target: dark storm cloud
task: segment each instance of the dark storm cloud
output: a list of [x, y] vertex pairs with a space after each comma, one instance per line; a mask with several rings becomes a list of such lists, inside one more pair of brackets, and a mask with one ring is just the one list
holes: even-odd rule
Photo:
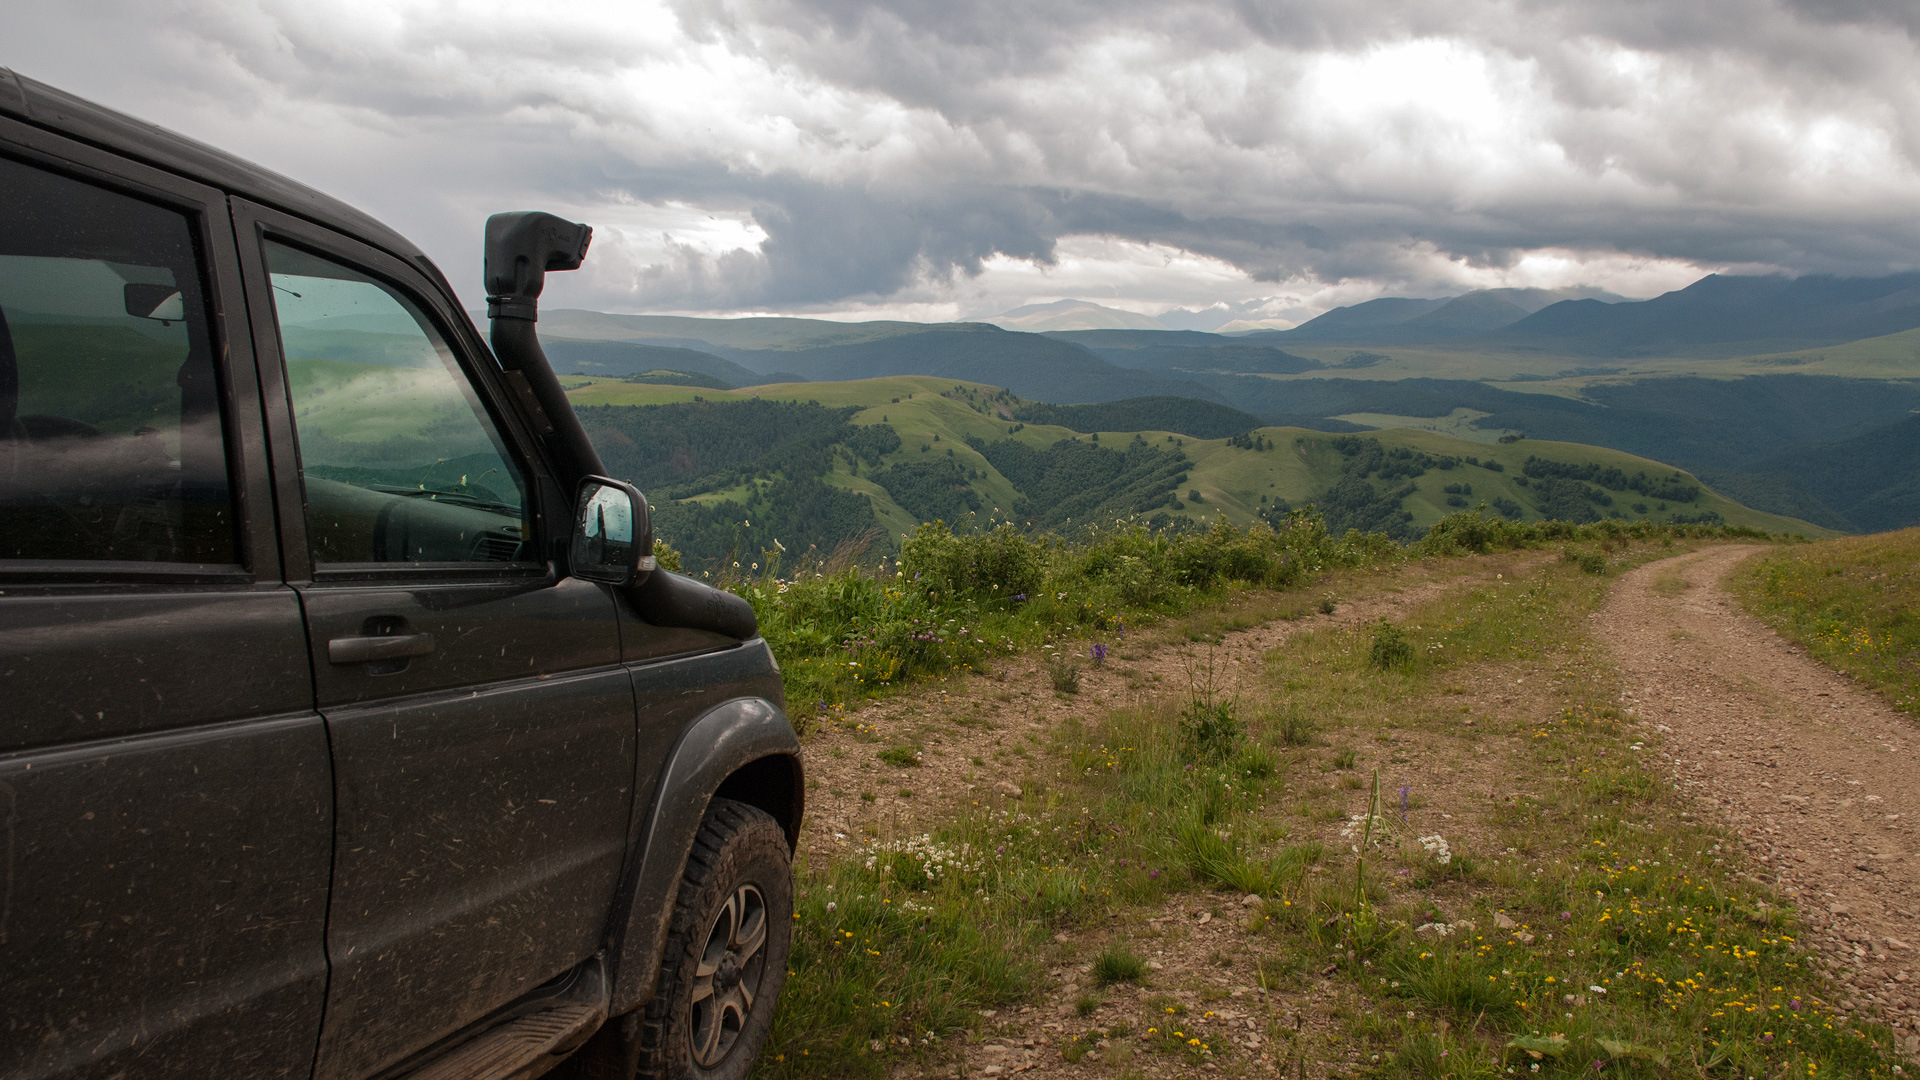
[[443, 261], [470, 262], [479, 216], [507, 205], [554, 204], [606, 224], [599, 262], [561, 288], [607, 306], [770, 311], [951, 295], [999, 259], [1051, 264], [1069, 237], [1099, 236], [1207, 255], [1270, 282], [1363, 280], [1408, 289], [1439, 289], [1476, 268], [1510, 268], [1539, 253], [1873, 274], [1920, 264], [1920, 81], [1914, 5], [1883, 0], [1588, 0], [1488, 0], [1189, 4], [1127, 0], [758, 1], [553, 8], [263, 2], [40, 8], [21, 17], [0, 62], [220, 143], [368, 205], [420, 239]]

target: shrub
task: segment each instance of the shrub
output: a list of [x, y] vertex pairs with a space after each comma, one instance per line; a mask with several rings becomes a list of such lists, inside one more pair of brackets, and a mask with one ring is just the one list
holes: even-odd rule
[[1403, 667], [1411, 663], [1414, 655], [1412, 643], [1402, 628], [1383, 618], [1374, 628], [1369, 655], [1369, 665], [1383, 671], [1398, 667]]
[[1233, 715], [1232, 703], [1209, 696], [1196, 695], [1182, 710], [1179, 718], [1183, 747], [1189, 756], [1197, 760], [1220, 761], [1232, 756], [1239, 749], [1245, 734], [1244, 725]]
[[1046, 668], [1054, 691], [1059, 694], [1070, 695], [1078, 693], [1081, 672], [1077, 664], [1065, 655], [1050, 655], [1046, 661]]
[[1604, 574], [1608, 568], [1608, 563], [1604, 554], [1597, 551], [1582, 551], [1570, 547], [1562, 549], [1561, 560], [1565, 563], [1577, 566], [1584, 572], [1595, 574]]
[[1010, 524], [1004, 524], [983, 535], [957, 536], [942, 521], [924, 522], [902, 543], [899, 572], [936, 602], [940, 597], [1000, 600], [1037, 592], [1043, 582], [1042, 546], [1030, 540]]

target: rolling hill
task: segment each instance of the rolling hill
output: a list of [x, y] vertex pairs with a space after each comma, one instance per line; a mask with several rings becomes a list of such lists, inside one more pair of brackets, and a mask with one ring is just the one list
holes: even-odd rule
[[1855, 500], [1827, 482], [1815, 448], [1867, 437], [1920, 407], [1920, 274], [1875, 279], [1712, 277], [1650, 301], [1609, 303], [1530, 290], [1490, 290], [1434, 300], [1387, 298], [1334, 311], [1291, 331], [1232, 336], [1194, 331], [1103, 329], [1024, 333], [978, 323], [841, 322], [779, 318], [723, 319], [616, 315], [562, 310], [543, 315], [542, 329], [559, 370], [663, 382], [733, 386], [920, 375], [1005, 387], [1028, 402], [1067, 406], [1154, 397], [1195, 399], [1230, 407], [1272, 425], [1343, 431], [1412, 428], [1488, 444], [1505, 434], [1610, 447], [1693, 471], [1752, 507], [1845, 529], [1920, 523], [1920, 507], [1896, 499], [1883, 514], [1871, 493]]
[[847, 544], [874, 555], [890, 552], [900, 535], [933, 516], [966, 530], [1001, 523], [1066, 530], [1121, 518], [1191, 528], [1222, 518], [1240, 525], [1312, 503], [1335, 525], [1414, 537], [1447, 513], [1474, 506], [1520, 518], [1622, 519], [1723, 522], [1821, 536], [1827, 531], [1806, 522], [1750, 509], [1659, 462], [1599, 447], [1527, 439], [1487, 446], [1428, 431], [1393, 430], [1343, 435], [1297, 428], [1263, 427], [1209, 440], [1154, 427], [1082, 432], [1067, 426], [1018, 419], [1034, 405], [995, 387], [922, 376], [896, 376], [868, 380], [760, 386], [728, 391], [569, 378], [570, 393], [610, 468], [641, 483], [657, 504], [659, 534], [703, 562], [782, 546], [819, 556]]

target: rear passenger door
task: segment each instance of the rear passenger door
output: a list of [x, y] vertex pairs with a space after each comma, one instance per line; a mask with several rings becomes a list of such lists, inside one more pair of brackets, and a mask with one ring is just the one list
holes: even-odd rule
[[332, 813], [327, 740], [316, 713], [298, 597], [281, 580], [253, 357], [245, 333], [229, 337], [221, 313], [243, 309], [234, 245], [223, 195], [0, 118], [0, 496], [0, 1077], [307, 1076], [327, 984], [323, 945]]
[[[305, 605], [319, 706], [326, 720], [336, 774], [336, 838], [328, 939], [332, 978], [318, 1056], [318, 1078], [359, 1078], [390, 1068], [590, 956], [600, 947], [624, 852], [632, 796], [635, 712], [610, 591], [557, 573], [546, 555], [569, 519], [516, 420], [496, 408], [499, 373], [437, 289], [410, 265], [348, 239], [257, 207], [238, 206], [258, 347], [284, 385], [267, 394], [286, 533], [287, 572]], [[562, 508], [550, 529], [546, 507]]]

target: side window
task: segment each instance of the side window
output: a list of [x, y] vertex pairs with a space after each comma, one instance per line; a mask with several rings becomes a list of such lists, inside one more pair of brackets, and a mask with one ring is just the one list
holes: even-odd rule
[[210, 332], [194, 231], [185, 214], [11, 160], [0, 160], [0, 363], [0, 559], [89, 560], [231, 564], [238, 560]]
[[449, 347], [420, 309], [400, 293], [365, 272], [270, 240], [266, 249], [305, 489], [307, 530], [315, 564], [500, 563], [527, 560], [526, 484]]

